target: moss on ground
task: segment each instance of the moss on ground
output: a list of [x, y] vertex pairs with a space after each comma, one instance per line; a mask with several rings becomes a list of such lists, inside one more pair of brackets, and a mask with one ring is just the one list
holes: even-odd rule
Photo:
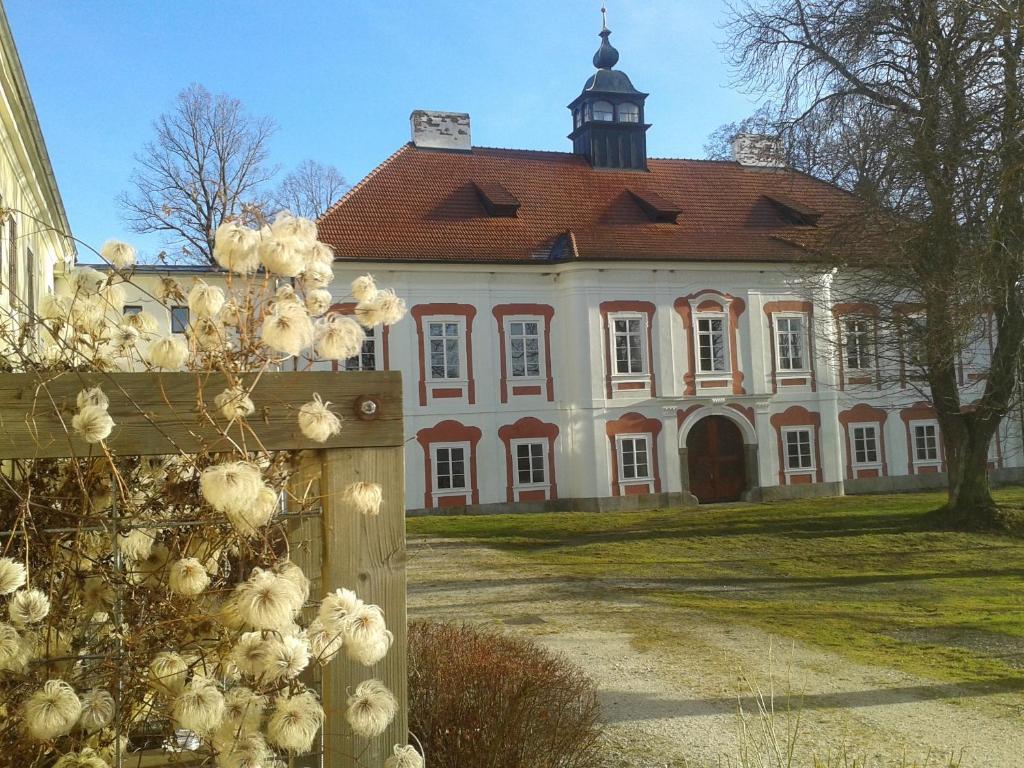
[[[938, 493], [806, 500], [779, 503], [621, 513], [561, 513], [529, 515], [413, 518], [408, 521], [409, 534], [468, 540], [512, 553], [518, 566], [569, 579], [600, 580], [603, 588], [658, 604], [657, 619], [641, 633], [656, 642], [673, 642], [671, 621], [665, 621], [665, 610], [699, 611], [724, 621], [749, 624], [870, 663], [890, 665], [927, 676], [1016, 690], [1024, 688], [1024, 539], [989, 534], [935, 530], [930, 513], [944, 501]], [[1009, 507], [1024, 508], [1024, 487], [998, 490], [997, 501]]]

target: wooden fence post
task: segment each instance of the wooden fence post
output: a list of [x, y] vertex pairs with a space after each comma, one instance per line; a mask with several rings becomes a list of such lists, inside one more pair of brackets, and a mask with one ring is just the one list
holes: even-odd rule
[[[331, 449], [323, 451], [320, 487], [323, 507], [322, 554], [322, 584], [325, 591], [339, 586], [354, 589], [361, 598], [382, 607], [389, 628], [394, 634], [393, 651], [371, 669], [340, 656], [323, 670], [323, 701], [328, 717], [324, 735], [324, 765], [329, 768], [354, 766], [379, 767], [397, 744], [406, 744], [408, 739], [406, 641], [406, 566], [404, 466], [404, 448], [400, 446], [353, 449]], [[393, 692], [399, 704], [398, 714], [386, 732], [376, 739], [368, 740], [353, 735], [343, 717], [347, 697], [361, 681], [378, 678]], [[384, 489], [383, 507], [379, 516], [367, 517], [344, 509], [339, 500], [346, 485], [356, 481], [376, 482]]]

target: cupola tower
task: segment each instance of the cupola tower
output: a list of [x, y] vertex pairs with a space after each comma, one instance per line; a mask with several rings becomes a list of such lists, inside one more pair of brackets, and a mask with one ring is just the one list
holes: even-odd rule
[[645, 123], [644, 106], [647, 94], [636, 90], [626, 74], [613, 68], [619, 60], [619, 54], [609, 41], [611, 33], [607, 26], [606, 8], [602, 7], [601, 44], [593, 59], [596, 71], [587, 81], [581, 93], [569, 106], [573, 119], [573, 130], [569, 137], [573, 142], [573, 153], [586, 156], [594, 167], [613, 169], [647, 170], [646, 131], [650, 126]]

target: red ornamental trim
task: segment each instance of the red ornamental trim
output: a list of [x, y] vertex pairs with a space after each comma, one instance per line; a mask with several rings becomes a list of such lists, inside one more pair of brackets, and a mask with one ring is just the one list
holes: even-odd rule
[[[500, 397], [502, 403], [507, 403], [509, 398], [508, 390], [509, 376], [507, 369], [507, 341], [505, 335], [505, 319], [511, 316], [540, 317], [544, 319], [544, 334], [543, 339], [545, 360], [546, 392], [548, 402], [553, 402], [554, 398], [551, 338], [551, 328], [555, 309], [551, 305], [521, 303], [497, 305], [491, 310], [497, 322], [499, 338], [500, 382]], [[512, 396], [542, 394], [539, 387], [520, 387], [512, 386]]]
[[[559, 433], [558, 425], [541, 421], [533, 417], [523, 417], [513, 424], [503, 426], [498, 430], [498, 434], [505, 447], [506, 465], [506, 488], [507, 502], [515, 503], [514, 471], [516, 471], [511, 441], [521, 439], [547, 439], [547, 475], [549, 479], [549, 497], [552, 501], [558, 498], [555, 468], [555, 442]], [[544, 500], [543, 490], [525, 490], [520, 493], [520, 501], [533, 501]]]
[[466, 372], [468, 380], [468, 404], [475, 405], [475, 381], [473, 371], [473, 350], [472, 339], [473, 323], [477, 310], [472, 305], [444, 303], [417, 304], [409, 312], [415, 322], [418, 339], [419, 383], [419, 402], [421, 406], [427, 406], [427, 379], [426, 374], [424, 318], [434, 316], [462, 316], [465, 320], [465, 328]]
[[876, 425], [879, 444], [879, 450], [881, 467], [880, 474], [872, 474], [865, 470], [860, 470], [860, 477], [888, 477], [887, 450], [884, 431], [884, 427], [888, 414], [885, 410], [861, 403], [838, 413], [838, 419], [844, 430], [844, 438], [846, 449], [846, 475], [848, 479], [856, 479], [853, 466], [854, 453], [853, 437], [850, 430], [850, 425], [854, 423], [870, 423]]
[[[479, 493], [477, 479], [477, 445], [482, 435], [480, 428], [464, 425], [454, 420], [445, 420], [432, 427], [425, 428], [417, 432], [416, 439], [424, 451], [424, 468], [425, 508], [433, 508], [433, 472], [431, 452], [431, 444], [468, 442], [470, 446], [470, 486], [467, 490], [469, 497], [468, 501], [463, 497], [465, 504], [479, 504]], [[456, 501], [446, 501], [442, 497], [439, 501], [439, 506], [463, 506]]]
[[[646, 418], [638, 413], [630, 412], [615, 420], [606, 422], [606, 433], [609, 439], [611, 451], [611, 487], [613, 496], [620, 496], [624, 495], [618, 479], [619, 474], [618, 459], [615, 441], [616, 436], [622, 434], [648, 434], [651, 450], [653, 493], [661, 493], [660, 464], [658, 446], [658, 436], [662, 428], [662, 422], [655, 418]], [[635, 494], [643, 491], [631, 491], [627, 489], [626, 494]]]
[[786, 312], [805, 313], [807, 317], [808, 359], [811, 382], [811, 391], [816, 392], [816, 374], [815, 361], [816, 353], [814, 337], [814, 325], [813, 302], [803, 300], [768, 301], [763, 308], [768, 320], [771, 351], [771, 374], [773, 390], [773, 394], [777, 394], [779, 384], [777, 366], [777, 342], [774, 325], [773, 314]]
[[[696, 395], [695, 383], [697, 374], [696, 357], [696, 344], [694, 332], [691, 302], [701, 297], [710, 296], [720, 297], [720, 299], [709, 298], [701, 302], [696, 308], [696, 312], [722, 312], [727, 313], [731, 375], [732, 394], [738, 395], [745, 394], [743, 383], [745, 376], [740, 369], [738, 343], [740, 319], [746, 308], [745, 302], [740, 298], [712, 289], [704, 289], [674, 300], [674, 309], [681, 318], [687, 341], [687, 369], [684, 375], [683, 386], [685, 395]], [[731, 382], [722, 383], [715, 381], [714, 386], [725, 386]], [[712, 386], [712, 382], [703, 382], [702, 387]]]
[[647, 314], [647, 363], [650, 380], [650, 393], [652, 398], [657, 396], [653, 340], [653, 323], [656, 307], [652, 302], [622, 300], [602, 302], [600, 306], [602, 329], [601, 333], [604, 340], [604, 345], [606, 397], [611, 400], [613, 394], [612, 385], [612, 360], [610, 330], [608, 326], [608, 315], [623, 312], [634, 312]]
[[[823, 471], [821, 459], [821, 418], [819, 413], [810, 411], [802, 406], [794, 405], [783, 412], [772, 416], [770, 421], [776, 432], [778, 457], [779, 457], [779, 484], [785, 486], [787, 482], [785, 455], [782, 433], [783, 427], [813, 427], [815, 461], [814, 480], [819, 483], [823, 481]], [[790, 473], [789, 478], [791, 484], [804, 484], [812, 481], [810, 469], [804, 473]]]
[[910, 474], [925, 474], [937, 471], [946, 472], [946, 464], [944, 442], [942, 438], [941, 425], [937, 425], [936, 436], [940, 465], [938, 471], [933, 467], [916, 467], [912, 434], [910, 422], [921, 420], [934, 420], [938, 424], [936, 412], [931, 403], [920, 401], [909, 407], [901, 410], [900, 415], [905, 427], [908, 465]]

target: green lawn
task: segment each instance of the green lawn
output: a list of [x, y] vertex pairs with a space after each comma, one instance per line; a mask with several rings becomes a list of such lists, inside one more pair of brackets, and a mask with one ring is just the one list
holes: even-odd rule
[[[408, 534], [469, 540], [512, 553], [519, 567], [569, 579], [600, 579], [612, 589], [630, 589], [633, 597], [642, 582], [642, 597], [660, 608], [702, 612], [728, 622], [747, 623], [851, 656], [857, 660], [890, 665], [940, 679], [994, 683], [1018, 689], [1024, 676], [1024, 539], [980, 533], [957, 533], [930, 529], [926, 513], [943, 503], [938, 493], [827, 499], [695, 509], [664, 509], [635, 513], [561, 513], [530, 515], [413, 518], [408, 521]], [[672, 642], [672, 622], [660, 621], [644, 629], [650, 643]], [[996, 493], [1001, 504], [1024, 508], [1024, 488], [1011, 488]]]

